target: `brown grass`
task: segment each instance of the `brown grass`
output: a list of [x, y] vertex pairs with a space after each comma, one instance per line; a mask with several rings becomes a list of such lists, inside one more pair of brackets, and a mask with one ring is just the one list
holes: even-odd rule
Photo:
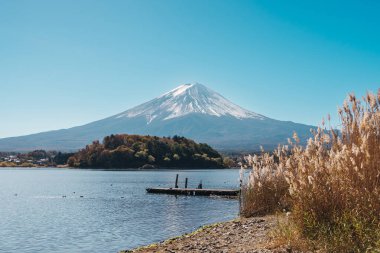
[[[287, 196], [289, 195], [288, 190], [289, 186], [286, 180], [282, 169], [276, 161], [276, 157], [267, 153], [264, 153], [260, 156], [255, 155], [246, 157], [247, 164], [252, 168], [246, 183], [245, 181], [241, 188], [241, 215], [248, 217], [273, 213], [276, 211], [286, 209], [289, 205]], [[242, 174], [244, 169], [242, 168]]]
[[[340, 133], [332, 129], [326, 129], [324, 122], [314, 133], [314, 137], [309, 140], [305, 148], [298, 144], [298, 136], [294, 136], [294, 141], [290, 143], [290, 148], [284, 147], [278, 148], [274, 155], [265, 154], [249, 162], [252, 166], [252, 171], [249, 179], [244, 185], [249, 191], [243, 191], [243, 211], [250, 207], [250, 211], [242, 214], [254, 215], [256, 210], [264, 210], [269, 213], [281, 207], [281, 203], [289, 203], [292, 211], [290, 228], [292, 234], [297, 234], [299, 238], [293, 237], [295, 241], [301, 238], [308, 241], [323, 251], [330, 252], [380, 252], [380, 110], [380, 89], [377, 95], [370, 93], [360, 102], [354, 95], [350, 95], [339, 112], [342, 127]], [[283, 188], [286, 184], [289, 194], [285, 193]], [[267, 176], [256, 176], [262, 173]]]

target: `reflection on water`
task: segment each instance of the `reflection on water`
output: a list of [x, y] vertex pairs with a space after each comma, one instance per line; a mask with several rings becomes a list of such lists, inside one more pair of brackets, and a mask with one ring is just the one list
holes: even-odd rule
[[116, 252], [122, 249], [131, 248], [166, 239], [195, 229], [202, 225], [231, 219], [237, 216], [238, 204], [236, 200], [217, 198], [189, 196], [178, 196], [146, 194], [145, 188], [155, 186], [173, 186], [176, 172], [180, 174], [180, 186], [184, 185], [185, 176], [189, 178], [189, 187], [196, 187], [201, 179], [205, 188], [236, 188], [238, 184], [238, 170], [232, 170], [148, 171], [106, 171], [51, 169], [0, 169], [0, 252]]

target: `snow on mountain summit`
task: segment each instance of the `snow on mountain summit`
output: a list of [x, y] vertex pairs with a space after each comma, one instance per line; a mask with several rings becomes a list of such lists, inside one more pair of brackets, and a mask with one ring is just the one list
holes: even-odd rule
[[66, 151], [73, 151], [78, 150], [94, 140], [102, 140], [105, 136], [113, 134], [133, 134], [157, 136], [184, 136], [200, 143], [206, 143], [217, 149], [228, 151], [241, 151], [253, 152], [259, 150], [261, 146], [268, 150], [272, 150], [280, 143], [287, 143], [287, 138], [296, 132], [303, 141], [310, 137], [310, 129], [315, 127], [286, 121], [281, 121], [268, 118], [245, 109], [231, 102], [216, 92], [200, 84], [195, 83], [182, 85], [152, 100], [116, 115], [98, 120], [84, 125], [71, 128], [40, 133], [24, 136], [0, 139], [0, 151], [30, 151], [38, 149]]
[[148, 124], [155, 120], [166, 120], [184, 116], [193, 113], [197, 113], [220, 117], [223, 116], [231, 116], [240, 119], [248, 118], [263, 119], [266, 117], [247, 110], [231, 102], [218, 93], [199, 83], [195, 83], [191, 84], [184, 84], [164, 94], [159, 97], [128, 110], [115, 116], [118, 118], [126, 117], [130, 118], [142, 116], [146, 118]]

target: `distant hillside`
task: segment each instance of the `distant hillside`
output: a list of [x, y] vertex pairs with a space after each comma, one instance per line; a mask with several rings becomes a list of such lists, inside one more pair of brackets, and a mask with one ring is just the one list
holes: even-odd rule
[[155, 167], [213, 167], [218, 168], [223, 167], [223, 158], [219, 153], [206, 144], [199, 144], [187, 138], [177, 136], [160, 138], [155, 136], [127, 135], [113, 135], [105, 137], [102, 143], [95, 141], [78, 152], [68, 159], [69, 166], [76, 167], [85, 168], [89, 167], [94, 168], [135, 168], [144, 167], [148, 168]]

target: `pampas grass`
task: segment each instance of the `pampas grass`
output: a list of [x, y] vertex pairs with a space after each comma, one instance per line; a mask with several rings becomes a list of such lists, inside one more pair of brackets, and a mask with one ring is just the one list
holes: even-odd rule
[[[274, 154], [263, 153], [261, 156], [254, 155], [245, 157], [248, 167], [251, 168], [247, 182], [244, 182], [241, 188], [241, 194], [242, 198], [241, 205], [241, 214], [246, 217], [271, 213], [288, 207], [287, 199], [289, 187], [284, 175], [283, 167], [276, 161], [279, 158]], [[247, 168], [247, 166], [241, 168], [241, 175], [243, 170]]]
[[248, 157], [248, 163], [251, 167], [251, 172], [247, 181], [243, 186], [242, 212], [245, 216], [269, 213], [282, 208], [283, 203], [288, 203], [292, 213], [292, 224], [305, 239], [327, 252], [372, 252], [380, 249], [380, 100], [380, 89], [377, 94], [369, 93], [360, 102], [354, 95], [350, 94], [339, 111], [341, 126], [340, 132], [326, 126], [324, 122], [317, 130], [313, 131], [313, 138], [309, 139], [306, 147], [299, 146], [297, 134], [293, 135], [293, 140], [289, 141], [289, 147], [280, 147], [271, 155], [265, 153], [258, 157]]

